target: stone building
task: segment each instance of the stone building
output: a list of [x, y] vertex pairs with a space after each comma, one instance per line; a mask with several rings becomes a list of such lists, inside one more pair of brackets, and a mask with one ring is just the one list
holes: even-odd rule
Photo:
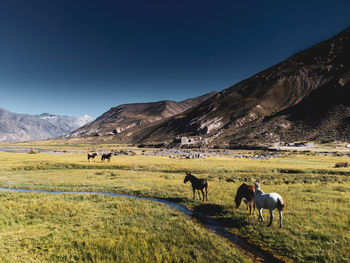
[[184, 145], [193, 144], [197, 142], [194, 138], [186, 137], [178, 137], [180, 136], [176, 137], [173, 141], [173, 143], [178, 144]]

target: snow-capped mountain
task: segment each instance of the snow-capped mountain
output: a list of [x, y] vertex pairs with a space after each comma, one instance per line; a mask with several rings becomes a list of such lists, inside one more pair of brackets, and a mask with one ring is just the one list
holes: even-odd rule
[[82, 116], [78, 118], [74, 117], [54, 115], [53, 114], [45, 113], [38, 115], [19, 114], [10, 112], [4, 109], [0, 108], [0, 141], [20, 141], [39, 140], [60, 137], [70, 133], [89, 122], [93, 120], [93, 118], [87, 115]]

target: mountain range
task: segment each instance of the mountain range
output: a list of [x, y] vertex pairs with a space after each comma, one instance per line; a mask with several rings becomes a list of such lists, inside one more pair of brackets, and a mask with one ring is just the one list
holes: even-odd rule
[[19, 114], [10, 112], [4, 109], [0, 108], [0, 141], [5, 142], [16, 141], [20, 141], [41, 140], [63, 136], [68, 134], [85, 124], [92, 121], [92, 117], [85, 115], [79, 118], [64, 116], [62, 116], [45, 113], [38, 115]]
[[169, 100], [154, 102], [125, 104], [112, 108], [92, 122], [85, 125], [72, 133], [69, 137], [77, 137], [100, 136], [123, 134], [123, 137], [130, 137], [129, 131], [133, 128], [142, 130], [147, 124], [151, 124], [181, 113], [199, 104], [218, 93], [213, 91], [207, 94], [197, 97], [178, 102]]
[[[232, 147], [247, 145], [266, 145], [275, 142], [288, 142], [304, 140], [323, 141], [331, 141], [335, 140], [350, 141], [350, 27], [331, 38], [296, 54], [287, 59], [232, 86], [219, 92], [212, 92], [202, 96], [178, 102], [168, 100], [156, 102], [125, 104], [112, 108], [93, 121], [70, 133], [69, 138], [96, 136], [116, 142], [137, 144], [141, 143], [170, 142], [176, 137], [193, 137], [202, 144], [209, 146]], [[69, 133], [74, 126], [63, 121], [61, 127], [59, 117], [44, 114], [39, 116], [23, 115], [12, 115], [8, 111], [0, 110], [0, 140], [41, 139], [58, 136]], [[45, 132], [39, 132], [38, 127], [44, 128]], [[7, 114], [7, 122], [2, 121]], [[73, 119], [69, 123], [77, 123]]]
[[127, 136], [131, 137], [129, 141], [140, 143], [160, 141], [170, 141], [177, 136], [195, 136], [207, 145], [232, 147], [244, 145], [269, 144], [275, 142], [305, 140], [330, 141], [335, 140], [350, 141], [350, 28], [348, 28], [332, 38], [294, 55], [282, 62], [263, 71], [224, 90], [185, 112], [146, 126], [141, 129], [134, 128], [129, 130]]

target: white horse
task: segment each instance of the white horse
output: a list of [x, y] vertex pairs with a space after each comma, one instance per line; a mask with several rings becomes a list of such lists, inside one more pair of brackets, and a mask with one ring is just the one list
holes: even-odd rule
[[269, 209], [270, 215], [270, 221], [268, 225], [269, 226], [271, 226], [273, 218], [273, 212], [276, 207], [279, 211], [280, 225], [281, 228], [282, 226], [282, 211], [285, 205], [285, 204], [282, 198], [279, 194], [275, 193], [265, 193], [260, 190], [260, 183], [258, 182], [254, 182], [255, 189], [255, 193], [254, 200], [259, 213], [259, 217], [258, 220], [264, 221], [263, 219], [262, 212], [262, 208]]

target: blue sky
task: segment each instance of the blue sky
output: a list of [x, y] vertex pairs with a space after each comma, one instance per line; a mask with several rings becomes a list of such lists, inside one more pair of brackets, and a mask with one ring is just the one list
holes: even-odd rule
[[77, 116], [85, 114], [97, 117], [110, 108], [124, 103], [156, 101], [165, 99], [180, 100], [199, 95], [215, 90], [220, 91], [256, 73], [285, 59], [295, 53], [309, 47], [338, 33], [350, 25], [350, 1], [217, 1], [165, 0], [153, 1], [61, 0], [57, 1], [37, 0], [0, 1], [0, 107], [18, 113], [39, 114], [45, 112], [64, 115]]

